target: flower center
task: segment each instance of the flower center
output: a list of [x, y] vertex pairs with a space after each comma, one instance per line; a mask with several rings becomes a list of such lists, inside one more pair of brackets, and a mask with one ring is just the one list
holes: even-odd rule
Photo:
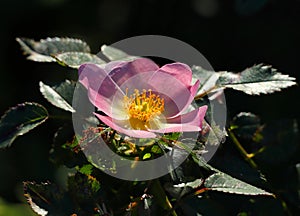
[[149, 128], [150, 124], [149, 121], [150, 121], [155, 117], [161, 114], [164, 110], [164, 99], [160, 98], [160, 96], [153, 93], [151, 89], [147, 90], [143, 89], [143, 90], [140, 94], [139, 90], [135, 89], [133, 94], [128, 97], [127, 95], [128, 89], [126, 89], [126, 94], [124, 97], [125, 106], [128, 111], [129, 117], [129, 121], [131, 125], [132, 128], [137, 129], [145, 130]]

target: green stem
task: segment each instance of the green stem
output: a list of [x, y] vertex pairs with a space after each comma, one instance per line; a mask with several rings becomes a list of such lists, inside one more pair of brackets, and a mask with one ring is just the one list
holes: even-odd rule
[[[228, 129], [228, 132], [230, 137], [237, 148], [245, 159], [253, 168], [257, 169], [258, 167], [256, 163], [252, 160], [252, 157], [256, 154], [254, 153], [248, 154], [246, 150], [242, 147], [241, 143], [240, 143], [235, 135], [232, 131], [232, 129]], [[275, 198], [279, 199], [281, 203], [283, 208], [287, 215], [292, 215], [286, 203], [282, 197], [278, 194], [274, 193], [274, 198]], [[269, 185], [268, 183], [269, 187], [272, 187]]]
[[152, 185], [150, 189], [150, 190], [154, 196], [157, 200], [159, 205], [164, 209], [170, 212], [170, 215], [175, 216], [177, 216], [177, 214], [173, 208], [171, 203], [168, 198], [162, 186], [161, 185], [160, 181], [157, 179], [156, 179], [152, 181]]
[[257, 169], [257, 165], [252, 158], [254, 155], [255, 154], [250, 154], [246, 151], [238, 140], [234, 133], [230, 129], [228, 130], [229, 136], [232, 140], [236, 147], [244, 158], [251, 166], [252, 167], [256, 169]]
[[214, 86], [212, 87], [206, 91], [202, 93], [195, 96], [194, 99], [197, 100], [201, 98], [202, 98], [207, 95], [211, 92], [217, 88], [217, 86]]

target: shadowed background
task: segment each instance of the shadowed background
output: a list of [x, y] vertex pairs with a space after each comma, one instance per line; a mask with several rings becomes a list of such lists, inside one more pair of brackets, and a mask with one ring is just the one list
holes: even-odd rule
[[[42, 81], [48, 84], [55, 84], [67, 78], [75, 80], [77, 76], [73, 70], [69, 70], [50, 63], [38, 63], [27, 61], [15, 40], [16, 37], [26, 37], [38, 40], [43, 38], [56, 36], [63, 37], [71, 37], [83, 39], [90, 45], [93, 53], [97, 53], [102, 44], [110, 44], [127, 37], [146, 34], [155, 34], [173, 37], [188, 43], [198, 49], [208, 60], [216, 71], [225, 70], [240, 71], [254, 64], [263, 63], [269, 64], [286, 74], [296, 77], [299, 84], [300, 21], [300, 0], [284, 0], [232, 0], [228, 1], [214, 0], [188, 0], [184, 1], [170, 0], [161, 1], [155, 0], [140, 1], [108, 0], [101, 1], [95, 0], [84, 1], [76, 0], [31, 0], [25, 1], [17, 0], [1, 2], [0, 19], [1, 29], [0, 40], [2, 44], [0, 51], [0, 111], [1, 115], [10, 107], [25, 101], [36, 101], [46, 106], [50, 105], [39, 93], [38, 81]], [[23, 137], [18, 138], [11, 148], [0, 151], [0, 197], [7, 202], [17, 202], [22, 198], [21, 181], [28, 180], [44, 181], [55, 179], [55, 169], [47, 159], [52, 139], [56, 129], [54, 122], [49, 122]], [[253, 112], [261, 116], [265, 123], [274, 119], [297, 118], [299, 123], [299, 87], [293, 87], [274, 94], [257, 97], [230, 90], [226, 91], [226, 95], [229, 118], [241, 111]]]

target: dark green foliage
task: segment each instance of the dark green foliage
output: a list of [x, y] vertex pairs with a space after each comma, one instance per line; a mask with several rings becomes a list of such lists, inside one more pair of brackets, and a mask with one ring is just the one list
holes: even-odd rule
[[68, 213], [70, 213], [67, 205], [65, 205], [64, 196], [64, 192], [56, 185], [49, 182], [45, 183], [38, 184], [34, 182], [24, 182], [24, 192], [28, 202], [31, 206], [34, 211], [39, 215], [48, 215], [46, 214], [55, 215], [60, 215]]
[[31, 206], [34, 211], [39, 215], [52, 215], [56, 216], [65, 215], [70, 215], [74, 214], [78, 215], [84, 215], [88, 216], [93, 215], [100, 215], [103, 213], [108, 213], [106, 209], [103, 210], [104, 205], [100, 189], [100, 182], [90, 175], [85, 175], [78, 172], [74, 174], [69, 176], [67, 181], [67, 189], [63, 189], [57, 185], [49, 182], [45, 183], [38, 184], [34, 182], [24, 182], [24, 186], [25, 196], [28, 202]]
[[28, 132], [39, 125], [43, 123], [48, 117], [48, 113], [46, 109], [41, 105], [36, 103], [32, 103], [26, 102], [11, 108], [1, 117], [0, 122], [0, 148], [9, 147], [16, 138]]
[[247, 113], [243, 112], [241, 113], [240, 113], [236, 116], [233, 119], [231, 123], [231, 129], [234, 129], [237, 135], [240, 137], [247, 139], [251, 139], [255, 137], [257, 137], [256, 140], [259, 139], [258, 134], [259, 130], [263, 128], [262, 127], [259, 117], [251, 113]]

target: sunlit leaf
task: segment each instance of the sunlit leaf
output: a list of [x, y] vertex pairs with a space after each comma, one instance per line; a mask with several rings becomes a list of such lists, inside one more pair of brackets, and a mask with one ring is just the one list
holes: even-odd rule
[[[66, 80], [66, 81], [60, 84], [60, 86], [56, 87], [56, 89], [49, 86], [40, 81], [39, 86], [40, 84], [40, 90], [44, 97], [53, 105], [64, 110], [71, 112], [76, 112], [70, 104], [70, 92], [74, 91], [75, 85], [75, 83], [73, 83], [68, 80]], [[63, 95], [67, 98], [69, 102], [67, 102]]]
[[46, 109], [41, 105], [36, 103], [32, 103], [26, 102], [11, 108], [1, 117], [0, 122], [0, 148], [9, 147], [12, 143], [17, 137], [27, 133], [28, 132], [44, 122], [48, 117], [48, 113]]
[[172, 133], [163, 134], [165, 135], [163, 136], [165, 139], [174, 141], [179, 139], [179, 137], [183, 135], [182, 134], [181, 132], [176, 132]]
[[145, 154], [144, 154], [142, 159], [144, 160], [152, 158], [151, 157], [151, 153], [147, 153]]
[[47, 211], [44, 209], [40, 207], [34, 202], [30, 196], [28, 196], [27, 199], [27, 201], [34, 213], [35, 212], [37, 215], [44, 216], [48, 215], [48, 211]]
[[183, 196], [192, 191], [192, 190], [197, 188], [200, 187], [203, 182], [203, 180], [201, 179], [197, 179], [191, 182], [183, 183], [173, 185], [170, 183], [166, 183], [164, 186], [165, 190], [167, 190], [171, 195], [177, 199]]
[[90, 53], [90, 49], [88, 45], [83, 41], [79, 39], [66, 38], [62, 38], [54, 37], [56, 38], [51, 38], [43, 39], [39, 41], [35, 41], [31, 39], [25, 38], [16, 38], [17, 41], [21, 46], [24, 52], [24, 54], [28, 55], [27, 59], [34, 61], [43, 62], [53, 62], [56, 60], [51, 56], [58, 54], [66, 52], [81, 52]]
[[61, 65], [66, 66], [73, 68], [78, 69], [81, 64], [86, 63], [90, 63], [99, 64], [97, 65], [105, 64], [106, 62], [98, 57], [98, 56], [93, 54], [81, 52], [66, 52], [64, 53], [58, 54], [53, 57], [61, 64]]
[[86, 164], [82, 166], [79, 170], [80, 173], [87, 175], [91, 175], [93, 167], [91, 164]]
[[200, 187], [203, 182], [203, 180], [201, 179], [197, 179], [191, 182], [184, 183], [176, 185], [173, 186], [176, 187], [180, 187], [178, 188], [182, 187], [180, 188], [185, 187], [190, 187], [194, 189]]
[[216, 82], [219, 77], [219, 73], [217, 73], [213, 71], [207, 70], [203, 68], [200, 66], [192, 66], [193, 78], [195, 80], [200, 80], [200, 86], [198, 90], [197, 95], [205, 93], [205, 92], [210, 90], [215, 87]]
[[135, 56], [131, 56], [129, 55], [123, 51], [119, 49], [112, 47], [113, 46], [102, 45], [101, 47], [101, 51], [110, 61], [123, 60], [132, 60], [136, 58]]
[[253, 186], [244, 182], [234, 178], [224, 173], [219, 172], [214, 174], [213, 174], [206, 179], [204, 183], [204, 186], [210, 190], [236, 194], [253, 195], [273, 195], [259, 188]]
[[203, 127], [202, 131], [201, 142], [205, 143], [205, 145], [216, 146], [220, 144], [220, 143], [224, 143], [226, 139], [227, 133], [225, 129], [226, 128], [221, 129], [220, 126], [216, 125], [216, 124], [213, 120], [210, 124], [204, 120], [202, 128]]
[[218, 87], [226, 88], [230, 88], [244, 92], [251, 95], [255, 95], [271, 93], [291, 86], [296, 85], [295, 78], [282, 74], [272, 67], [267, 65], [260, 64], [246, 69], [240, 73], [224, 72], [220, 72], [220, 76], [216, 83]]
[[155, 154], [161, 154], [162, 153], [162, 149], [157, 145], [153, 145], [151, 148], [151, 152]]

